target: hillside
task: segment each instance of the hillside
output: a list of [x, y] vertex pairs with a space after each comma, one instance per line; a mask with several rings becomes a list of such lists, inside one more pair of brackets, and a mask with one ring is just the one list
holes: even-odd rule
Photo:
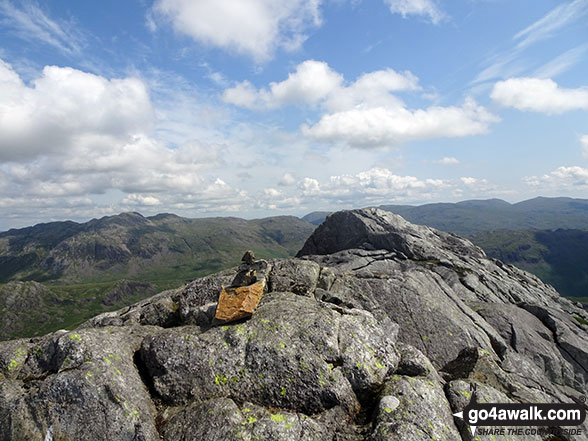
[[490, 256], [528, 271], [540, 277], [543, 281], [552, 285], [564, 296], [581, 298], [583, 302], [588, 302], [588, 231], [559, 229], [554, 231], [550, 230], [504, 230], [474, 233], [468, 236], [471, 241], [482, 248]]
[[[431, 226], [440, 230], [462, 235], [472, 234], [476, 232], [497, 230], [554, 229], [573, 229], [588, 230], [588, 199], [538, 197], [533, 199], [512, 204], [499, 199], [462, 201], [457, 203], [436, 203], [417, 206], [403, 205], [382, 205], [378, 208], [400, 215], [409, 221], [418, 224]], [[316, 225], [323, 222], [329, 212], [312, 212], [302, 218]]]
[[57, 222], [0, 233], [0, 283], [13, 280], [58, 281], [71, 283], [108, 281], [121, 278], [160, 279], [194, 277], [239, 263], [239, 251], [248, 245], [262, 257], [284, 257], [293, 254], [313, 230], [313, 226], [297, 218], [287, 216], [253, 220], [226, 217], [218, 218], [189, 219], [170, 214], [162, 214], [146, 218], [137, 213], [126, 213], [80, 224], [72, 222]]
[[[321, 225], [304, 244], [297, 258], [254, 261], [192, 282], [179, 289], [167, 291], [120, 310], [95, 317], [72, 331], [60, 331], [38, 338], [0, 342], [0, 439], [13, 441], [50, 440], [102, 441], [251, 440], [309, 441], [324, 440], [353, 441], [471, 441], [487, 435], [472, 437], [471, 428], [457, 415], [470, 403], [567, 403], [568, 408], [583, 409], [588, 378], [588, 313], [530, 274], [487, 257], [466, 239], [410, 223], [396, 215], [375, 209], [338, 212]], [[238, 288], [247, 292], [255, 285], [266, 289], [253, 316], [234, 322], [222, 322], [214, 318], [221, 289], [238, 283], [254, 270], [257, 276], [254, 285]], [[582, 423], [579, 435], [562, 435], [558, 427], [545, 437], [526, 432], [493, 437], [498, 441], [585, 441], [587, 422]]]
[[[497, 199], [464, 201], [457, 203], [440, 203], [417, 206], [399, 205], [385, 205], [380, 208], [400, 215], [411, 222], [428, 226], [467, 237], [483, 249], [490, 256], [524, 269], [539, 277], [544, 281], [553, 285], [562, 295], [576, 298], [588, 303], [588, 204], [588, 200], [584, 199], [538, 197], [533, 199], [513, 204]], [[320, 225], [329, 212], [313, 212], [302, 218], [316, 225]]]
[[429, 204], [418, 206], [407, 206], [385, 205], [379, 208], [401, 215], [410, 222], [427, 225], [431, 227], [461, 235], [469, 234], [481, 231], [488, 231], [501, 229], [512, 230], [539, 229], [583, 229], [588, 230], [588, 200], [584, 199], [539, 197], [513, 204], [497, 199], [485, 200], [475, 200], [452, 203]]
[[178, 287], [187, 281], [238, 264], [244, 249], [251, 249], [261, 258], [287, 257], [294, 255], [314, 229], [312, 225], [295, 217], [283, 216], [252, 220], [225, 217], [219, 218], [189, 219], [170, 214], [145, 217], [137, 213], [125, 213], [120, 215], [101, 218], [86, 223], [56, 222], [0, 233], [0, 339], [37, 335], [57, 329], [73, 326], [101, 312], [122, 307], [161, 290]]

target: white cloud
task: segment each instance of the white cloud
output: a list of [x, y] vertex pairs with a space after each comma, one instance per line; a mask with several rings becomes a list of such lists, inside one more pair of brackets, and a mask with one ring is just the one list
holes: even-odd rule
[[64, 152], [81, 145], [91, 146], [106, 145], [113, 142], [118, 143], [130, 140], [134, 135], [150, 130], [153, 123], [153, 113], [147, 89], [141, 80], [135, 78], [115, 79], [111, 80], [70, 68], [47, 66], [31, 87], [26, 86], [10, 65], [0, 59], [0, 160], [14, 160], [33, 157], [49, 152]]
[[390, 7], [390, 12], [400, 14], [405, 18], [409, 15], [416, 15], [428, 17], [432, 23], [437, 24], [445, 18], [445, 14], [438, 8], [433, 0], [384, 0], [385, 4]]
[[499, 120], [484, 108], [468, 98], [462, 106], [440, 107], [436, 106], [425, 109], [410, 110], [402, 106], [380, 107], [348, 110], [325, 115], [313, 127], [303, 126], [303, 133], [319, 142], [338, 143], [365, 148], [381, 146], [392, 146], [409, 140], [426, 139], [441, 137], [460, 137], [485, 133], [488, 131], [488, 124]]
[[553, 78], [567, 71], [580, 61], [584, 59], [584, 55], [588, 50], [588, 44], [584, 44], [567, 51], [550, 61], [536, 70], [533, 76], [537, 78], [547, 79], [548, 78]]
[[336, 175], [332, 176], [325, 182], [321, 184], [317, 179], [307, 177], [302, 180], [299, 186], [302, 196], [306, 198], [318, 198], [339, 201], [349, 201], [355, 204], [366, 204], [383, 203], [387, 201], [411, 198], [421, 198], [428, 199], [431, 195], [447, 186], [445, 181], [437, 179], [419, 179], [413, 176], [403, 176], [397, 175], [385, 168], [373, 168], [356, 174]]
[[418, 78], [408, 71], [401, 73], [396, 72], [392, 69], [387, 69], [364, 74], [360, 76], [357, 80], [346, 87], [342, 87], [334, 88], [327, 98], [325, 106], [329, 111], [338, 111], [347, 110], [360, 107], [363, 108], [383, 106], [395, 106], [402, 105], [402, 101], [390, 93], [392, 92], [421, 90], [418, 84]]
[[321, 0], [292, 0], [286, 1], [264, 0], [198, 0], [157, 0], [153, 11], [169, 20], [177, 32], [184, 34], [203, 44], [230, 50], [250, 56], [257, 61], [264, 61], [272, 57], [275, 50], [280, 47], [286, 50], [294, 50], [300, 47], [306, 38], [306, 31], [321, 24], [320, 7]]
[[[505, 51], [488, 55], [485, 59], [485, 66], [470, 84], [484, 83], [491, 80], [511, 78], [522, 75], [529, 70], [528, 60], [522, 57], [522, 54], [538, 42], [554, 37], [560, 31], [569, 28], [574, 22], [583, 20], [588, 13], [588, 0], [575, 0], [561, 3], [540, 19], [523, 29], [513, 36], [514, 46]], [[580, 60], [583, 50], [581, 46], [565, 53], [538, 69], [533, 76], [543, 78], [551, 78], [565, 71]]]
[[265, 189], [264, 190], [264, 195], [268, 198], [274, 199], [279, 197], [282, 196], [282, 192], [274, 188], [267, 188]]
[[583, 156], [586, 158], [588, 158], [588, 135], [582, 135], [580, 138], [580, 144], [581, 142]]
[[27, 40], [40, 41], [56, 48], [66, 54], [80, 54], [84, 43], [84, 37], [82, 33], [73, 23], [64, 21], [57, 21], [50, 18], [40, 7], [29, 1], [21, 2], [21, 8], [14, 6], [11, 1], [5, 0], [0, 2], [0, 23], [17, 34], [21, 38]]
[[515, 40], [519, 40], [518, 47], [521, 48], [529, 46], [539, 41], [550, 37], [560, 30], [564, 28], [574, 21], [579, 20], [588, 15], [588, 0], [574, 0], [574, 1], [563, 3], [553, 9], [543, 17], [518, 33], [514, 37]]
[[153, 196], [137, 194], [130, 194], [124, 198], [121, 202], [124, 204], [139, 206], [156, 206], [161, 204], [161, 201], [157, 198]]
[[534, 176], [526, 177], [522, 180], [529, 185], [535, 187], [554, 189], [561, 191], [585, 190], [588, 189], [588, 169], [577, 166], [562, 166], [549, 173], [541, 176]]
[[340, 87], [343, 80], [342, 76], [330, 68], [326, 63], [313, 60], [307, 60], [297, 66], [296, 71], [290, 74], [286, 80], [277, 83], [271, 82], [268, 89], [262, 89], [258, 90], [248, 81], [241, 82], [232, 88], [226, 89], [223, 95], [223, 100], [228, 103], [247, 108], [274, 108], [286, 105], [299, 104], [315, 104], [324, 99], [336, 89]]
[[457, 158], [453, 157], [445, 157], [441, 159], [436, 161], [435, 162], [442, 165], [455, 165], [460, 164], [460, 162]]
[[323, 112], [322, 117], [315, 125], [302, 125], [302, 133], [317, 141], [336, 144], [345, 144], [358, 147], [390, 146], [409, 140], [442, 137], [460, 137], [487, 132], [489, 123], [497, 121], [496, 117], [470, 99], [461, 106], [440, 107], [434, 106], [424, 109], [411, 110], [392, 92], [421, 90], [417, 77], [407, 71], [400, 73], [391, 69], [381, 70], [363, 74], [353, 82], [346, 84], [342, 76], [330, 68], [326, 63], [308, 59], [297, 66], [296, 71], [283, 81], [270, 83], [269, 88], [256, 89], [252, 84], [246, 81], [226, 90], [223, 96], [225, 102], [252, 109], [269, 109], [291, 104], [319, 105]]
[[575, 89], [571, 89], [561, 88], [557, 83], [550, 79], [543, 79], [523, 77], [524, 78], [511, 78], [505, 81], [500, 81], [495, 84], [491, 94], [491, 98], [506, 107], [513, 107], [520, 110], [537, 112], [549, 114], [557, 114], [579, 109], [588, 110], [588, 87], [582, 87]]
[[296, 183], [296, 179], [294, 177], [291, 173], [284, 173], [284, 174], [278, 184], [278, 185], [283, 186], [290, 186], [295, 184]]
[[[216, 175], [225, 163], [228, 147], [211, 137], [209, 142], [187, 141], [189, 135], [168, 121], [170, 114], [164, 113], [156, 118], [146, 84], [138, 78], [109, 79], [70, 68], [45, 67], [39, 77], [28, 86], [9, 65], [0, 60], [0, 199], [3, 207], [14, 207], [14, 215], [32, 218], [46, 212], [45, 218], [75, 215], [76, 220], [91, 208], [78, 213], [71, 207], [80, 200], [94, 200], [97, 214], [105, 200], [113, 213], [131, 206], [156, 207], [206, 213], [221, 213], [223, 207], [233, 211], [251, 202], [247, 193], [231, 185]], [[178, 141], [172, 148], [157, 139], [156, 123], [165, 129], [165, 136]], [[29, 201], [28, 208], [18, 206], [21, 200]]]
[[252, 109], [268, 109], [291, 105], [313, 105], [321, 103], [326, 108], [332, 110], [348, 109], [358, 106], [368, 106], [397, 104], [401, 101], [389, 92], [413, 90], [419, 90], [418, 78], [408, 71], [400, 73], [390, 69], [376, 71], [362, 75], [354, 82], [348, 85], [344, 84], [343, 76], [330, 68], [327, 63], [314, 60], [306, 60], [298, 65], [295, 72], [289, 74], [286, 80], [279, 82], [270, 82], [269, 89], [263, 88], [258, 90], [249, 81], [243, 81], [232, 88], [226, 89], [223, 95], [224, 101], [235, 105]]

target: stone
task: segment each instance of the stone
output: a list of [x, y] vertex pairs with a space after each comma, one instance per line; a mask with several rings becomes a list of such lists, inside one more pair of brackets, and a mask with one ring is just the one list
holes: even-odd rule
[[[410, 224], [400, 217], [373, 208], [334, 213], [313, 234], [295, 259], [256, 260], [191, 282], [181, 289], [166, 291], [119, 310], [96, 316], [73, 331], [61, 331], [41, 337], [0, 342], [0, 441], [58, 439], [130, 441], [190, 440], [375, 441], [471, 441], [471, 432], [455, 414], [469, 403], [474, 384], [482, 402], [581, 402], [587, 386], [588, 328], [580, 323], [588, 318], [586, 311], [558, 295], [554, 289], [524, 271], [485, 257], [484, 253], [466, 240], [423, 226]], [[250, 303], [246, 308], [236, 300], [228, 310], [217, 302], [221, 290], [223, 299], [239, 294]], [[225, 311], [227, 317], [250, 319], [219, 324], [215, 316]], [[582, 424], [582, 436], [569, 436], [565, 441], [584, 441], [588, 423]], [[520, 441], [539, 441], [541, 437], [531, 435], [508, 437]]]
[[251, 250], [247, 250], [244, 254], [241, 260], [243, 262], [248, 265], [250, 265], [254, 263], [255, 261], [255, 256], [253, 251]]
[[218, 306], [216, 311], [215, 318], [224, 322], [229, 322], [251, 317], [259, 303], [265, 287], [265, 282], [261, 281], [248, 286], [224, 287], [221, 292], [219, 297]]

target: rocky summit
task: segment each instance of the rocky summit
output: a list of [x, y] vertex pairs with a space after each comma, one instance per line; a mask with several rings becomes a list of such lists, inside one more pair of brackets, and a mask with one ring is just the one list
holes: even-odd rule
[[[313, 233], [295, 259], [259, 260], [194, 281], [180, 289], [165, 292], [121, 310], [97, 316], [73, 331], [60, 331], [38, 338], [0, 342], [0, 440], [61, 440], [199, 440], [354, 441], [415, 440], [468, 441], [474, 438], [461, 419], [453, 416], [469, 403], [474, 389], [479, 402], [581, 403], [585, 398], [588, 375], [588, 313], [528, 273], [490, 258], [467, 240], [423, 226], [412, 225], [399, 216], [375, 209], [335, 212]], [[244, 270], [255, 271], [256, 281], [265, 287], [258, 307], [250, 318], [228, 323], [216, 321], [217, 300], [223, 288], [233, 286]], [[578, 435], [552, 434], [479, 435], [477, 439], [567, 441], [588, 439], [585, 424]]]

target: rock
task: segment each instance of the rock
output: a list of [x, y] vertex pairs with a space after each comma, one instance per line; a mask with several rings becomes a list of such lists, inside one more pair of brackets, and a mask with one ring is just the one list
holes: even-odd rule
[[[475, 388], [476, 401], [486, 403], [512, 403], [513, 401], [505, 394], [496, 390], [491, 387], [479, 382], [471, 381], [456, 380], [448, 383], [446, 387], [447, 397], [451, 405], [453, 413], [461, 412], [470, 402], [474, 393], [472, 389]], [[498, 441], [539, 441], [543, 438], [537, 435], [514, 435], [493, 435], [491, 439]], [[469, 427], [464, 424], [463, 420], [459, 418], [454, 419], [459, 430], [463, 441], [472, 441], [482, 439], [481, 437], [473, 437]]]
[[433, 366], [424, 354], [417, 349], [409, 345], [401, 343], [396, 345], [400, 355], [400, 359], [398, 367], [395, 373], [399, 375], [412, 376], [429, 376], [436, 372]]
[[215, 318], [222, 321], [227, 322], [239, 320], [246, 318], [251, 317], [258, 305], [264, 290], [265, 284], [263, 281], [248, 286], [234, 287], [229, 287], [223, 288], [220, 294], [217, 308]]
[[18, 441], [47, 439], [47, 433], [52, 433], [53, 439], [106, 440], [158, 439], [155, 423], [155, 407], [134, 362], [134, 354], [142, 340], [149, 331], [148, 327], [138, 328], [120, 328], [112, 333], [105, 329], [87, 329], [74, 332], [58, 332], [32, 341], [22, 340], [16, 345], [12, 342], [0, 343], [0, 353], [5, 357], [10, 353], [8, 364], [0, 363], [0, 379], [3, 375], [13, 380], [0, 382], [0, 439]]
[[400, 376], [394, 376], [389, 381], [383, 391], [376, 416], [374, 432], [371, 439], [375, 441], [418, 441], [426, 439], [453, 441], [461, 438], [453, 422], [452, 412], [441, 385], [429, 379]]
[[255, 256], [252, 250], [247, 250], [243, 256], [241, 260], [243, 262], [248, 265], [250, 265], [254, 263], [255, 261]]
[[31, 334], [39, 328], [54, 319], [48, 312], [48, 308], [59, 301], [56, 297], [47, 287], [40, 283], [32, 281], [23, 282], [19, 281], [14, 281], [0, 286], [0, 340], [6, 340], [17, 335], [26, 333], [26, 325], [29, 320], [33, 319], [37, 328], [29, 331]]
[[269, 280], [272, 291], [287, 291], [306, 296], [312, 296], [316, 288], [320, 270], [320, 266], [313, 262], [305, 260], [293, 259], [274, 262]]
[[381, 250], [393, 251], [399, 255], [418, 260], [438, 260], [445, 259], [449, 261], [454, 261], [456, 256], [460, 256], [460, 260], [470, 258], [485, 258], [484, 252], [467, 240], [451, 234], [438, 231], [428, 227], [413, 225], [398, 215], [374, 208], [370, 209], [335, 212], [329, 215], [326, 221], [319, 226], [307, 241], [296, 257], [331, 254], [348, 249]]
[[[73, 331], [60, 331], [46, 336], [0, 343], [0, 441], [58, 439], [131, 441], [182, 440], [383, 441], [472, 440], [471, 433], [453, 413], [461, 411], [470, 401], [473, 384], [481, 400], [500, 402], [580, 402], [587, 386], [588, 328], [579, 322], [588, 319], [587, 313], [532, 275], [489, 258], [466, 240], [422, 226], [409, 224], [398, 216], [372, 209], [333, 213], [308, 240], [296, 259], [252, 260], [228, 270], [193, 281], [181, 289], [164, 292], [130, 306], [95, 317]], [[252, 317], [253, 306], [226, 308], [216, 302], [222, 290], [223, 297], [264, 293]], [[246, 309], [250, 320], [218, 324], [215, 313], [235, 318]], [[510, 440], [539, 441], [540, 436], [509, 436]], [[585, 441], [584, 436], [561, 438], [567, 441]]]

